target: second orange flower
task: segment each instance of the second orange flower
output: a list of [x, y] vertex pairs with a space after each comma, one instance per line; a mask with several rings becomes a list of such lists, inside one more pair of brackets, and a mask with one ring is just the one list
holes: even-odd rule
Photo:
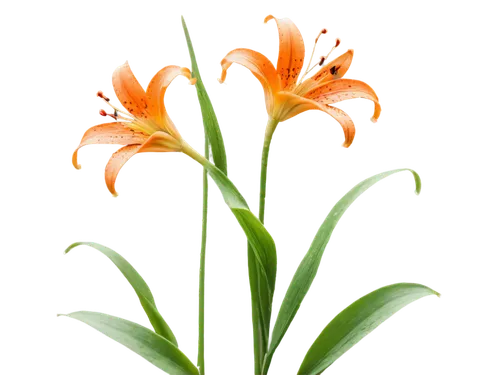
[[[299, 30], [292, 21], [286, 18], [278, 19], [272, 16], [267, 16], [265, 22], [274, 19], [277, 23], [279, 34], [279, 55], [276, 67], [261, 53], [248, 49], [236, 49], [228, 53], [221, 62], [222, 72], [220, 81], [224, 82], [228, 69], [233, 63], [237, 63], [248, 68], [261, 83], [265, 93], [266, 107], [269, 117], [269, 124], [266, 133], [272, 135], [277, 124], [308, 110], [320, 110], [328, 114], [337, 120], [343, 128], [345, 136], [344, 147], [350, 146], [354, 138], [355, 130], [352, 119], [340, 109], [330, 105], [344, 100], [356, 98], [364, 98], [373, 101], [375, 105], [372, 121], [376, 122], [381, 112], [381, 108], [377, 96], [372, 88], [362, 81], [341, 78], [346, 74], [353, 57], [353, 49], [349, 51], [323, 66], [328, 56], [322, 58], [313, 68], [317, 65], [321, 66], [318, 72], [310, 78], [304, 80], [306, 74], [313, 70], [307, 67], [304, 76], [298, 81], [304, 62], [305, 49], [302, 37]], [[340, 42], [337, 38], [337, 42], [331, 52], [337, 47]], [[327, 33], [324, 28], [318, 36], [317, 41], [322, 33]]]

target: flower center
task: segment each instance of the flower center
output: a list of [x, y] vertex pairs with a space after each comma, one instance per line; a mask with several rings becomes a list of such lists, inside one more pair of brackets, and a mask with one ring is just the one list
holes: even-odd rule
[[331, 47], [324, 53], [318, 55], [319, 47], [322, 38], [329, 33], [326, 26], [322, 26], [316, 33], [312, 41], [312, 48], [307, 59], [307, 63], [292, 89], [294, 93], [299, 95], [301, 91], [301, 86], [303, 82], [309, 78], [315, 73], [324, 65], [330, 61], [343, 43], [341, 38], [337, 35], [333, 41]]
[[133, 130], [141, 132], [147, 135], [151, 135], [158, 130], [155, 124], [153, 124], [149, 121], [142, 120], [135, 116], [127, 112], [123, 111], [112, 105], [109, 98], [104, 95], [102, 91], [98, 91], [97, 96], [100, 98], [113, 109], [113, 113], [108, 113], [102, 109], [98, 113], [103, 116], [108, 116], [112, 118], [116, 121], [120, 121], [122, 123], [126, 126]]

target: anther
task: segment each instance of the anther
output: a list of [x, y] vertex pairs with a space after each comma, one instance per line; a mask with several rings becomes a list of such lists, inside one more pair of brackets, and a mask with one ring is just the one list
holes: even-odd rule
[[334, 66], [330, 69], [330, 73], [333, 75], [335, 75], [338, 71], [340, 67], [339, 65], [339, 67], [335, 66]]
[[320, 42], [321, 38], [323, 38], [327, 33], [328, 35], [328, 29], [326, 26], [322, 26], [318, 31], [314, 37], [313, 39], [313, 43], [316, 44]]
[[332, 42], [332, 47], [335, 48], [339, 48], [342, 44], [342, 39], [341, 37], [337, 35], [333, 41]]
[[326, 57], [324, 56], [322, 56], [320, 57], [319, 66], [322, 66], [326, 59]]
[[110, 101], [111, 100], [111, 96], [110, 96], [102, 89], [97, 89], [95, 93], [96, 98], [100, 100]]
[[106, 115], [107, 117], [107, 114], [105, 110], [101, 109], [100, 108], [99, 113], [100, 115], [105, 117]]
[[109, 116], [113, 118], [114, 120], [118, 120], [118, 116], [116, 112], [114, 113], [116, 114], [110, 114], [105, 111], [106, 110], [101, 109], [99, 112], [100, 115], [106, 117], [104, 116]]

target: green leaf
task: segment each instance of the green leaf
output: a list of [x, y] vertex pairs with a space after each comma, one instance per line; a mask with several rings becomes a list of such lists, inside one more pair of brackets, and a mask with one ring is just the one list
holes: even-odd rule
[[247, 203], [227, 176], [219, 170], [212, 164], [208, 162], [203, 162], [204, 166], [220, 190], [226, 203], [234, 214], [245, 233], [254, 256], [253, 258], [254, 262], [249, 263], [249, 272], [250, 282], [252, 289], [252, 304], [257, 307], [253, 311], [253, 318], [258, 324], [259, 331], [258, 336], [259, 339], [257, 347], [263, 359], [268, 345], [267, 344], [275, 285], [277, 266], [277, 259], [275, 243], [271, 236], [260, 221], [249, 209]]
[[287, 291], [276, 320], [268, 353], [265, 360], [264, 373], [266, 373], [271, 361], [273, 354], [280, 343], [297, 312], [311, 285], [316, 275], [325, 249], [333, 231], [341, 217], [350, 205], [364, 192], [379, 181], [395, 173], [408, 170], [413, 174], [416, 185], [416, 193], [419, 194], [421, 187], [421, 182], [417, 173], [412, 170], [406, 169], [398, 169], [379, 174], [371, 177], [361, 182], [340, 199], [327, 216], [317, 233], [307, 253], [298, 268]]
[[148, 286], [144, 280], [134, 268], [120, 255], [114, 251], [102, 245], [91, 242], [78, 242], [69, 246], [65, 251], [66, 254], [72, 249], [78, 246], [85, 245], [93, 248], [99, 251], [110, 259], [117, 267], [125, 277], [133, 288], [139, 298], [141, 304], [156, 332], [172, 343], [176, 346], [178, 345], [175, 336], [157, 309], [153, 296]]
[[174, 345], [163, 337], [140, 325], [130, 321], [101, 313], [84, 311], [80, 311], [61, 316], [66, 316], [80, 321], [87, 324], [92, 327], [138, 354], [154, 365], [171, 375], [199, 375], [198, 370], [186, 356]]
[[215, 164], [223, 173], [227, 175], [227, 165], [226, 154], [222, 135], [212, 104], [202, 81], [191, 40], [187, 26], [183, 17], [182, 18], [182, 23], [188, 47], [192, 65], [192, 76], [196, 78], [196, 88], [201, 109], [205, 133], [208, 137], [212, 151], [213, 159]]
[[310, 348], [303, 361], [297, 375], [316, 375], [320, 374], [348, 350], [392, 315], [410, 303], [428, 295], [441, 295], [431, 289], [419, 284], [399, 283], [381, 288], [361, 298], [352, 304], [335, 317], [325, 328]]
[[[252, 311], [254, 326], [255, 351], [260, 354], [256, 361], [256, 369], [260, 369], [263, 360], [267, 349], [270, 325], [272, 303], [276, 273], [276, 252], [274, 242], [259, 220], [252, 214], [243, 198], [230, 181], [218, 175], [217, 171], [212, 169], [211, 176], [219, 187], [226, 201], [242, 227], [250, 241], [249, 260], [249, 274], [252, 298]], [[196, 86], [204, 123], [205, 133], [209, 140], [215, 165], [223, 175], [227, 175], [227, 166], [225, 150], [220, 129], [210, 100], [202, 82], [190, 36], [184, 18], [181, 18], [191, 59], [193, 76], [197, 78]], [[212, 168], [202, 163], [207, 170]]]
[[260, 374], [269, 339], [273, 317], [273, 307], [276, 296], [276, 292], [278, 283], [278, 260], [276, 242], [272, 236], [266, 235], [262, 232], [262, 223], [253, 212], [238, 208], [232, 208], [231, 212], [236, 222], [240, 227], [247, 240], [247, 249], [246, 262], [248, 273], [248, 280], [250, 295], [250, 311], [252, 335], [251, 337], [252, 353], [254, 357], [254, 374]]

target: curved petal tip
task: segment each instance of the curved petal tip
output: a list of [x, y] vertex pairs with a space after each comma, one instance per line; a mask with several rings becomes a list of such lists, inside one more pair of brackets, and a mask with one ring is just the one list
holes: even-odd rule
[[75, 171], [80, 172], [84, 170], [85, 168], [85, 166], [82, 163], [78, 164], [75, 168], [74, 167]]
[[382, 119], [383, 105], [380, 103], [372, 103], [372, 113], [370, 114], [369, 121], [372, 126], [376, 126], [381, 123], [380, 122]]
[[262, 16], [261, 22], [265, 25], [267, 26], [268, 25], [272, 22], [273, 22], [276, 17], [272, 12], [268, 12], [268, 13]]
[[80, 172], [84, 170], [85, 166], [81, 163], [80, 162], [80, 151], [79, 149], [75, 149], [70, 155], [68, 159], [69, 162], [69, 166], [75, 170], [75, 171]]

